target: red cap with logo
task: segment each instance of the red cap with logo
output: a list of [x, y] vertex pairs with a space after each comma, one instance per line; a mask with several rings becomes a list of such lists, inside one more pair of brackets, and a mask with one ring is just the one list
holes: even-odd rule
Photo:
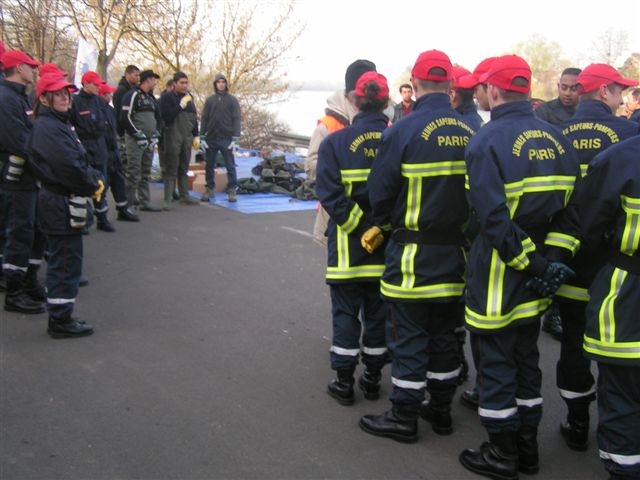
[[360, 76], [356, 83], [355, 90], [355, 94], [360, 97], [365, 97], [367, 96], [365, 91], [367, 83], [376, 83], [380, 89], [375, 98], [377, 100], [382, 100], [389, 97], [389, 91], [387, 79], [382, 75], [374, 71], [369, 71]]
[[39, 79], [36, 85], [36, 96], [38, 97], [46, 92], [55, 92], [67, 88], [70, 92], [74, 92], [78, 90], [76, 86], [68, 81], [64, 76], [50, 73], [39, 78]]
[[[452, 79], [452, 65], [449, 58], [445, 53], [438, 50], [430, 50], [421, 53], [415, 63], [411, 72], [412, 76], [419, 79], [438, 82], [444, 82]], [[431, 72], [435, 68], [443, 69], [445, 73], [444, 75], [432, 73]]]
[[638, 82], [629, 78], [622, 77], [616, 69], [607, 64], [591, 64], [581, 71], [576, 80], [576, 83], [579, 87], [579, 93], [584, 94], [596, 90], [603, 85], [609, 85], [615, 83], [625, 87], [630, 87], [638, 85]]
[[5, 70], [15, 67], [21, 64], [26, 64], [32, 67], [38, 67], [41, 63], [31, 58], [26, 54], [19, 50], [8, 50], [10, 51], [5, 51], [0, 60]]
[[116, 89], [118, 88], [110, 86], [106, 83], [104, 83], [100, 85], [99, 90], [99, 95], [103, 95], [108, 93], [112, 93], [118, 90]]
[[47, 63], [40, 66], [39, 71], [39, 75], [42, 76], [49, 74], [54, 74], [66, 77], [69, 76], [67, 72], [63, 71], [54, 63]]
[[83, 74], [81, 81], [82, 85], [89, 84], [93, 84], [99, 86], [103, 84], [104, 82], [98, 73], [94, 71], [88, 71]]
[[[488, 71], [479, 78], [480, 83], [489, 83], [504, 90], [522, 93], [529, 93], [531, 88], [531, 70], [528, 64], [522, 57], [515, 55], [504, 55], [492, 61]], [[526, 85], [519, 85], [513, 82], [518, 78], [526, 79]]]

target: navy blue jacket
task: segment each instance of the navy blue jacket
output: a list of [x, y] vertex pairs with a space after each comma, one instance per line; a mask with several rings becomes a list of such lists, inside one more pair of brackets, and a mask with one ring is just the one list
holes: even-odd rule
[[473, 101], [469, 101], [471, 102], [464, 103], [456, 108], [456, 111], [462, 115], [463, 119], [470, 127], [476, 131], [484, 124], [482, 117], [477, 113], [477, 107]]
[[[464, 286], [465, 259], [461, 227], [467, 221], [468, 209], [464, 188], [465, 176], [464, 150], [474, 131], [451, 106], [449, 96], [443, 93], [433, 93], [419, 97], [411, 114], [403, 118], [384, 131], [369, 181], [369, 195], [373, 210], [374, 224], [391, 233], [385, 253], [385, 269], [381, 282], [381, 294], [390, 301], [414, 302], [447, 302], [460, 301]], [[422, 236], [415, 241], [407, 241], [407, 236]]]
[[[184, 110], [180, 106], [180, 102], [183, 97], [188, 94], [179, 94], [174, 91], [169, 91], [162, 94], [159, 101], [160, 114], [164, 125], [168, 126], [172, 125], [177, 117], [182, 111], [197, 114], [197, 110], [193, 101], [189, 102]], [[198, 136], [199, 132], [197, 120], [192, 131], [193, 136]]]
[[[585, 175], [590, 162], [599, 153], [617, 143], [640, 133], [640, 124], [621, 117], [614, 116], [608, 105], [600, 101], [589, 99], [580, 102], [573, 118], [561, 126], [563, 134], [569, 139], [576, 150], [580, 161], [581, 173]], [[578, 274], [573, 278], [556, 293], [562, 299], [585, 302], [589, 299], [587, 290], [595, 275], [607, 260], [608, 253], [604, 249], [594, 248], [585, 243], [568, 265]]]
[[379, 281], [384, 268], [384, 247], [380, 247], [370, 254], [361, 247], [360, 238], [367, 229], [374, 225], [369, 197], [367, 182], [383, 131], [387, 127], [388, 119], [383, 113], [360, 113], [354, 119], [351, 125], [332, 134], [325, 138], [320, 145], [318, 153], [316, 191], [322, 205], [329, 215], [328, 231], [328, 264], [326, 276], [327, 283], [367, 281]]
[[98, 95], [93, 95], [82, 90], [73, 97], [70, 113], [70, 121], [75, 128], [78, 136], [86, 148], [90, 165], [100, 168], [107, 163], [108, 155], [105, 136], [107, 127], [106, 110], [103, 99]]
[[70, 226], [70, 216], [68, 202], [71, 195], [90, 197], [98, 188], [98, 180], [103, 178], [101, 174], [88, 165], [86, 151], [68, 119], [68, 115], [57, 113], [46, 107], [40, 106], [28, 143], [29, 153], [35, 175], [43, 185], [39, 195], [38, 214], [41, 229], [44, 233], [60, 235], [82, 233]]
[[[32, 108], [26, 92], [26, 86], [17, 83], [8, 81], [4, 78], [0, 78], [0, 185], [2, 189], [32, 191], [38, 189], [29, 165], [26, 141], [33, 126], [32, 117]], [[6, 181], [6, 176], [8, 171], [10, 155], [16, 155], [26, 160], [25, 164], [19, 181]]]
[[466, 153], [466, 160], [470, 203], [478, 219], [479, 231], [472, 244], [467, 262], [466, 324], [476, 332], [500, 330], [524, 322], [536, 321], [551, 302], [524, 286], [532, 275], [540, 275], [546, 267], [547, 259], [557, 260], [574, 254], [578, 247], [578, 232], [563, 223], [565, 209], [580, 173], [576, 152], [557, 128], [536, 117], [529, 101], [515, 101], [496, 106], [491, 112], [491, 121], [481, 128], [471, 140]]
[[117, 119], [115, 109], [110, 105], [105, 103], [106, 122], [105, 139], [108, 155], [108, 160], [111, 165], [115, 165], [119, 164], [121, 160], [117, 138]]
[[640, 248], [638, 241], [640, 234], [640, 162], [637, 157], [640, 150], [640, 136], [635, 136], [609, 148], [594, 158], [582, 186], [580, 198], [581, 214], [581, 230], [586, 243], [605, 250], [609, 255], [609, 261], [602, 267], [589, 288], [590, 298], [586, 312], [587, 321], [583, 347], [588, 355], [600, 362], [640, 366], [640, 323], [638, 319], [638, 309], [640, 305]]

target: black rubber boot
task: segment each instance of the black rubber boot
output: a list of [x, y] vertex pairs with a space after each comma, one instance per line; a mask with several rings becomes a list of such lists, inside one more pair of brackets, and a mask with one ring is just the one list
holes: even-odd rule
[[140, 221], [139, 217], [134, 213], [131, 210], [128, 206], [124, 207], [118, 208], [117, 220], [119, 221], [138, 222]]
[[29, 266], [26, 274], [23, 281], [23, 290], [32, 300], [42, 303], [46, 301], [46, 294], [44, 286], [39, 282], [38, 277], [38, 273], [39, 267]]
[[440, 406], [433, 406], [430, 401], [426, 401], [421, 404], [419, 413], [420, 417], [431, 424], [433, 430], [436, 434], [443, 435], [453, 434], [452, 419], [450, 411], [450, 407]]
[[339, 369], [337, 372], [337, 379], [333, 379], [328, 385], [327, 389], [327, 393], [342, 405], [348, 406], [349, 405], [353, 405], [354, 401], [354, 376], [353, 378], [354, 369]]
[[93, 327], [80, 320], [74, 318], [62, 319], [56, 319], [52, 317], [49, 317], [47, 333], [53, 338], [57, 339], [64, 338], [71, 338], [88, 336], [94, 333]]
[[379, 399], [380, 395], [380, 386], [381, 374], [379, 370], [375, 370], [366, 368], [363, 374], [359, 377], [358, 381], [358, 385], [359, 389], [363, 392], [365, 399], [370, 400], [375, 400]]
[[108, 219], [106, 212], [96, 214], [97, 224], [96, 228], [99, 230], [110, 233], [115, 232], [115, 229]]
[[497, 480], [518, 480], [518, 455], [516, 447], [517, 437], [517, 433], [508, 431], [489, 435], [490, 441], [482, 444], [478, 450], [467, 449], [462, 452], [459, 457], [460, 463], [467, 469], [477, 474], [482, 475]]
[[562, 340], [563, 329], [562, 328], [562, 322], [558, 306], [554, 303], [542, 316], [542, 330], [546, 332], [552, 336], [555, 340], [560, 341]]
[[569, 417], [565, 421], [561, 423], [560, 428], [561, 433], [567, 445], [570, 448], [577, 451], [585, 451], [588, 447], [589, 425], [589, 419], [583, 420], [572, 419]]
[[460, 401], [463, 405], [474, 410], [477, 410], [479, 403], [479, 395], [476, 389], [465, 390], [461, 395]]
[[539, 458], [537, 436], [537, 426], [522, 425], [518, 432], [517, 444], [518, 450], [518, 470], [523, 473], [528, 474], [536, 474], [539, 470]]
[[5, 295], [4, 310], [9, 311], [17, 312], [25, 314], [39, 314], [45, 312], [45, 306], [43, 302], [32, 299], [23, 289], [23, 279], [12, 279], [7, 281], [7, 290]]
[[417, 412], [409, 412], [394, 406], [392, 409], [380, 415], [365, 415], [359, 420], [359, 425], [362, 430], [373, 435], [390, 438], [403, 443], [412, 443], [418, 440], [417, 430], [418, 430]]

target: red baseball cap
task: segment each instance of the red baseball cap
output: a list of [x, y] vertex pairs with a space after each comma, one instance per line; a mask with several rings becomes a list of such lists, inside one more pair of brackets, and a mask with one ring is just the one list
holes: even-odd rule
[[82, 85], [89, 84], [93, 84], [99, 86], [103, 84], [104, 82], [98, 73], [94, 71], [88, 71], [83, 74], [81, 81]]
[[[416, 78], [430, 81], [441, 82], [452, 80], [452, 65], [448, 56], [443, 52], [436, 50], [430, 50], [421, 53], [415, 63], [411, 72], [411, 75]], [[445, 75], [436, 75], [429, 72], [434, 68], [440, 68], [445, 71]]]
[[103, 95], [107, 93], [112, 93], [118, 90], [116, 89], [118, 88], [110, 86], [106, 83], [104, 83], [100, 85], [99, 90], [99, 95]]
[[473, 89], [478, 83], [474, 76], [470, 71], [463, 67], [457, 65], [452, 67], [452, 74], [454, 81], [453, 89]]
[[498, 57], [488, 57], [480, 62], [476, 67], [472, 74], [474, 77], [477, 84], [480, 84], [480, 77], [486, 73], [490, 69], [492, 62]]
[[374, 71], [370, 71], [361, 75], [356, 82], [355, 90], [355, 94], [360, 97], [366, 97], [365, 88], [367, 83], [373, 82], [381, 88], [375, 98], [377, 100], [382, 100], [389, 97], [389, 91], [387, 79], [382, 75]]
[[75, 85], [71, 83], [62, 75], [50, 73], [39, 78], [39, 79], [36, 85], [36, 96], [38, 97], [45, 92], [54, 92], [66, 88], [71, 92], [77, 91], [78, 89]]
[[38, 67], [40, 64], [40, 62], [36, 61], [23, 52], [19, 50], [9, 50], [4, 52], [2, 56], [1, 61], [5, 70], [15, 67], [21, 64], [26, 64], [32, 67]]
[[39, 75], [42, 76], [49, 74], [54, 74], [66, 77], [69, 76], [67, 72], [63, 71], [54, 63], [47, 63], [41, 65], [39, 69]]
[[[492, 61], [488, 71], [479, 77], [480, 83], [490, 83], [501, 89], [521, 93], [529, 93], [531, 88], [531, 70], [529, 65], [522, 57], [515, 55], [504, 55]], [[527, 85], [517, 85], [513, 83], [516, 78], [522, 78], [527, 81]]]
[[616, 69], [607, 64], [590, 64], [579, 74], [576, 80], [576, 84], [579, 85], [579, 93], [584, 94], [596, 90], [602, 85], [608, 85], [615, 83], [625, 87], [630, 87], [638, 85], [638, 81], [628, 78], [622, 77]]

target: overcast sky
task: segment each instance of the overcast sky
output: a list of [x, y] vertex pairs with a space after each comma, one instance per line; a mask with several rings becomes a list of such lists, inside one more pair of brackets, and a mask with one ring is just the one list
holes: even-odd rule
[[[637, 22], [640, 17], [640, 0], [620, 0], [599, 6], [591, 6], [587, 4], [544, 0], [521, 2], [502, 0], [486, 0], [482, 2], [459, 0], [455, 2], [356, 0], [295, 0], [294, 15], [305, 27], [292, 52], [296, 60], [288, 66], [290, 80], [342, 80], [347, 65], [357, 58], [365, 58], [376, 62], [379, 71], [393, 81], [409, 66], [413, 64], [420, 52], [435, 48], [447, 53], [452, 61], [472, 70], [484, 58], [511, 52], [512, 47], [536, 33], [548, 40], [558, 42], [562, 48], [562, 56], [583, 67], [590, 63], [589, 52], [593, 51], [592, 43], [610, 28], [626, 30], [629, 36], [629, 51], [640, 52], [640, 29]], [[266, 0], [260, 5], [276, 7], [282, 4], [280, 0]]]

